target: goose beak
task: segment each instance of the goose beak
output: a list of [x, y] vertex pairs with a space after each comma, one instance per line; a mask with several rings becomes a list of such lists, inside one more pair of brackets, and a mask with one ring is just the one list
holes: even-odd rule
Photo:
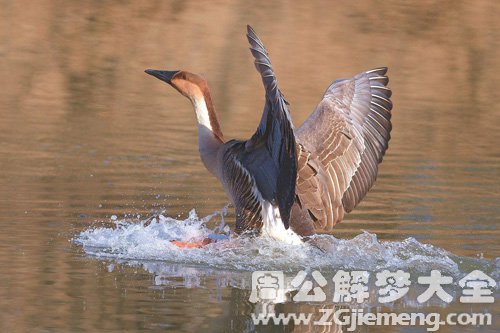
[[169, 84], [170, 84], [172, 79], [179, 71], [164, 71], [160, 70], [146, 69], [145, 72], [146, 73], [155, 77]]

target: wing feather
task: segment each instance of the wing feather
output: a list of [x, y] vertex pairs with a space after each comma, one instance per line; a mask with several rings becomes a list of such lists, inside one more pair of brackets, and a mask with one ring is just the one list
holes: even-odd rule
[[[378, 173], [378, 167], [388, 147], [392, 125], [390, 121], [392, 108], [391, 91], [388, 87], [387, 68], [377, 68], [359, 74], [352, 78], [336, 80], [330, 85], [316, 109], [296, 132], [299, 161], [297, 188], [297, 196], [302, 205], [308, 209], [317, 230], [328, 230], [343, 218], [345, 212], [350, 212], [364, 197], [375, 181]], [[314, 173], [309, 172], [312, 167]]]
[[223, 155], [223, 177], [225, 185], [233, 201], [235, 207], [236, 217], [236, 232], [240, 233], [247, 230], [260, 229], [262, 225], [261, 210], [261, 195], [257, 188], [255, 180], [250, 173], [241, 162], [241, 155], [244, 151], [245, 142], [232, 140], [226, 144], [226, 150]]
[[[295, 199], [297, 168], [296, 143], [291, 118], [288, 110], [287, 103], [278, 87], [277, 81], [267, 51], [253, 29], [248, 25], [247, 37], [250, 44], [250, 50], [255, 59], [254, 64], [261, 75], [266, 94], [266, 99], [263, 113], [260, 124], [252, 138], [245, 143], [246, 155], [242, 156], [242, 162], [244, 166], [256, 180], [256, 186], [261, 192], [264, 199], [279, 207], [281, 218], [287, 229], [289, 225], [290, 212]], [[262, 163], [255, 163], [252, 158], [256, 154], [263, 157]], [[267, 177], [262, 177], [262, 173], [266, 173]]]

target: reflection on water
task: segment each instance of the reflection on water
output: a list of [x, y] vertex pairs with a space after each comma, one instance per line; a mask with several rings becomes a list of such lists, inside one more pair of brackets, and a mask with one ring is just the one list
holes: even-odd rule
[[[498, 4], [494, 1], [349, 2], [332, 5], [328, 0], [294, 4], [284, 2], [189, 2], [168, 1], [104, 3], [60, 2], [49, 1], [33, 2], [4, 2], [0, 15], [0, 224], [1, 331], [126, 331], [171, 329], [178, 331], [253, 331], [248, 319], [255, 306], [248, 303], [249, 290], [240, 284], [224, 284], [218, 274], [231, 274], [221, 268], [227, 258], [214, 254], [221, 264], [209, 271], [206, 261], [196, 266], [200, 282], [183, 280], [189, 269], [180, 262], [148, 264], [97, 260], [86, 256], [81, 246], [69, 241], [90, 228], [109, 227], [110, 217], [138, 222], [161, 213], [184, 221], [193, 207], [204, 217], [228, 204], [222, 189], [204, 169], [197, 154], [195, 121], [189, 103], [168, 87], [152, 80], [143, 73], [144, 68], [187, 69], [207, 76], [226, 137], [250, 137], [260, 120], [263, 91], [244, 38], [246, 23], [252, 24], [268, 47], [281, 87], [291, 105], [293, 120], [298, 126], [308, 115], [331, 80], [378, 66], [388, 66], [394, 104], [392, 139], [376, 185], [364, 202], [331, 233], [340, 244], [377, 236], [375, 244], [403, 244], [412, 236], [415, 244], [428, 244], [451, 260], [462, 274], [478, 267], [493, 274], [500, 255], [499, 235], [500, 143], [500, 113], [498, 108], [499, 44]], [[455, 312], [466, 309], [455, 302], [443, 309], [428, 308], [424, 311]], [[157, 277], [172, 267], [165, 279], [179, 284], [157, 284]], [[286, 303], [278, 306], [297, 313], [302, 304]], [[346, 264], [356, 248], [352, 245], [340, 259]], [[377, 327], [369, 331], [402, 331], [402, 327]], [[227, 222], [232, 226], [235, 215], [229, 208]], [[258, 264], [259, 255], [245, 257]], [[320, 266], [327, 273], [328, 260]]]
[[[197, 288], [206, 286], [213, 280], [220, 290], [229, 287], [247, 290], [252, 288], [251, 302], [256, 303], [258, 298], [254, 293], [255, 282], [251, 276], [254, 271], [281, 271], [293, 276], [285, 282], [283, 295], [273, 298], [274, 303], [292, 303], [290, 294], [299, 291], [290, 279], [301, 271], [308, 272], [319, 271], [323, 274], [334, 276], [340, 270], [365, 272], [368, 281], [384, 271], [394, 272], [401, 271], [408, 274], [408, 285], [412, 285], [412, 292], [395, 304], [389, 303], [385, 305], [398, 309], [410, 306], [421, 308], [436, 303], [434, 299], [427, 302], [416, 302], [416, 295], [421, 295], [427, 288], [419, 282], [417, 277], [429, 275], [431, 271], [436, 270], [454, 280], [455, 284], [446, 287], [451, 299], [457, 301], [462, 293], [458, 283], [472, 271], [479, 270], [495, 280], [500, 279], [500, 262], [493, 260], [460, 257], [428, 244], [423, 244], [410, 237], [402, 241], [380, 242], [375, 234], [365, 232], [351, 239], [338, 239], [330, 235], [320, 235], [313, 237], [306, 243], [299, 245], [286, 244], [267, 237], [237, 237], [227, 233], [229, 229], [224, 224], [224, 213], [218, 213], [199, 220], [193, 210], [187, 220], [176, 220], [162, 215], [141, 221], [117, 220], [114, 227], [99, 227], [82, 231], [74, 241], [82, 246], [87, 254], [101, 260], [114, 259], [118, 264], [142, 268], [154, 275], [154, 286]], [[169, 242], [173, 240], [197, 240], [212, 237], [220, 240], [199, 249], [181, 249]], [[360, 305], [355, 301], [344, 304], [340, 301], [338, 305], [354, 305], [368, 308], [377, 306], [378, 297], [376, 284], [372, 283], [366, 297]], [[334, 294], [333, 286], [325, 281], [323, 289], [326, 293]], [[213, 230], [209, 226], [209, 221], [215, 217], [222, 217], [221, 221], [217, 221]], [[110, 263], [107, 270], [113, 271], [116, 264]], [[331, 306], [330, 302], [323, 302], [324, 306]]]

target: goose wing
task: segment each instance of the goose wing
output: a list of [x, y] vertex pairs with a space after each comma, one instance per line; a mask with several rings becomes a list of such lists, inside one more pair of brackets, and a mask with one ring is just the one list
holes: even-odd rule
[[[289, 225], [290, 213], [295, 197], [295, 191], [297, 172], [296, 146], [293, 127], [286, 102], [280, 90], [266, 50], [254, 31], [251, 27], [247, 26], [247, 37], [250, 44], [250, 49], [255, 59], [255, 66], [261, 75], [266, 97], [263, 114], [259, 125], [254, 135], [247, 142], [232, 142], [232, 148], [226, 152], [224, 163], [234, 169], [231, 176], [233, 185], [238, 179], [251, 179], [240, 184], [248, 184], [238, 193], [233, 194], [233, 198], [237, 198], [240, 202], [235, 204], [237, 212], [237, 229], [247, 229], [252, 220], [248, 218], [249, 212], [255, 211], [256, 196], [260, 195], [262, 199], [270, 202], [273, 206], [278, 207], [281, 219], [287, 229]], [[243, 191], [249, 195], [241, 195]]]
[[379, 68], [358, 74], [352, 78], [333, 81], [313, 113], [296, 132], [298, 147], [298, 167], [297, 194], [301, 207], [308, 210], [318, 230], [329, 230], [343, 218], [345, 212], [350, 212], [364, 197], [376, 180], [378, 169], [388, 145], [392, 126], [390, 121], [392, 105], [390, 100], [391, 90], [387, 87], [388, 79], [386, 75], [387, 68]]

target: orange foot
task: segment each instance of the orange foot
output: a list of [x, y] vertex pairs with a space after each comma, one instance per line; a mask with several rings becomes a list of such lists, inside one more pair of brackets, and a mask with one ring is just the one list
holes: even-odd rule
[[197, 241], [188, 241], [186, 242], [174, 240], [170, 242], [180, 248], [187, 248], [191, 249], [196, 248], [200, 248], [214, 242], [212, 239], [208, 238], [204, 238], [203, 240]]

